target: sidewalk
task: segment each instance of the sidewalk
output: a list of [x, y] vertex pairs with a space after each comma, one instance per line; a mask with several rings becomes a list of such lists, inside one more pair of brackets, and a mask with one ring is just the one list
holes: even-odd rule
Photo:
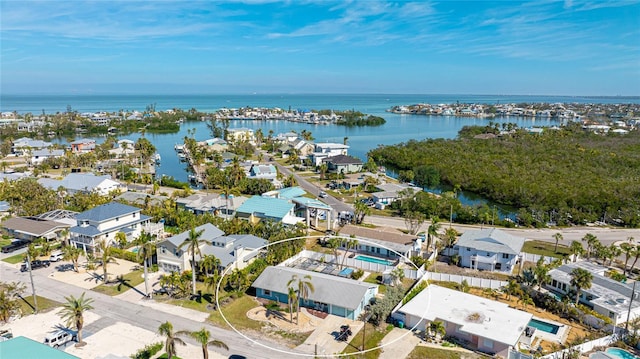
[[407, 357], [422, 340], [413, 333], [406, 329], [395, 328], [381, 340], [382, 352], [378, 359], [395, 359]]

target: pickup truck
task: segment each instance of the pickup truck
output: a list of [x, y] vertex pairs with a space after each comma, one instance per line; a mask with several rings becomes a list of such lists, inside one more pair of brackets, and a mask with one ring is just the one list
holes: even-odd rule
[[10, 253], [14, 251], [28, 246], [29, 242], [27, 241], [21, 240], [17, 240], [7, 245], [2, 247], [1, 252], [4, 253]]
[[[48, 260], [35, 260], [31, 262], [31, 269], [34, 270], [39, 268], [48, 267], [49, 267], [50, 263]], [[28, 271], [28, 267], [26, 262], [24, 263], [23, 263], [20, 270], [23, 272]]]

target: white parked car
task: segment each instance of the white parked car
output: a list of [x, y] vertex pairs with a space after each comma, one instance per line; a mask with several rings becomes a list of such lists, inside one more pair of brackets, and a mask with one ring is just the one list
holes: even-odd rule
[[51, 253], [49, 261], [52, 262], [56, 262], [62, 260], [63, 260], [64, 254], [62, 251], [55, 251]]
[[57, 330], [54, 332], [50, 333], [45, 337], [44, 344], [52, 347], [56, 348], [65, 344], [71, 341], [77, 340], [77, 335], [73, 331], [67, 330]]

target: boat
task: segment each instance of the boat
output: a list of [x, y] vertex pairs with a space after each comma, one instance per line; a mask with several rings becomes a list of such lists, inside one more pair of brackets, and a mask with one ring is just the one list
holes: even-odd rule
[[156, 163], [160, 163], [161, 161], [161, 155], [159, 153], [155, 153], [155, 156], [154, 154], [153, 158]]
[[178, 152], [183, 152], [185, 147], [184, 145], [177, 144], [174, 146], [174, 150]]
[[178, 153], [178, 156], [181, 161], [185, 161], [186, 159], [186, 154], [182, 153]]

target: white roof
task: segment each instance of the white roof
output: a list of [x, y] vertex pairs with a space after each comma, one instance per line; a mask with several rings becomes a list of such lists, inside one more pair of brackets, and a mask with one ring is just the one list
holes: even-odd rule
[[521, 252], [525, 241], [525, 238], [514, 236], [495, 228], [487, 228], [479, 230], [469, 230], [463, 233], [456, 245], [459, 247], [465, 247], [472, 248], [477, 250], [495, 253], [507, 253], [517, 255]]
[[[498, 342], [514, 346], [527, 326], [533, 315], [522, 311], [510, 308], [507, 304], [435, 285], [430, 285], [401, 308], [399, 312], [426, 319], [430, 322], [440, 320], [456, 324], [461, 326], [459, 330]], [[469, 319], [473, 315], [477, 320]]]

